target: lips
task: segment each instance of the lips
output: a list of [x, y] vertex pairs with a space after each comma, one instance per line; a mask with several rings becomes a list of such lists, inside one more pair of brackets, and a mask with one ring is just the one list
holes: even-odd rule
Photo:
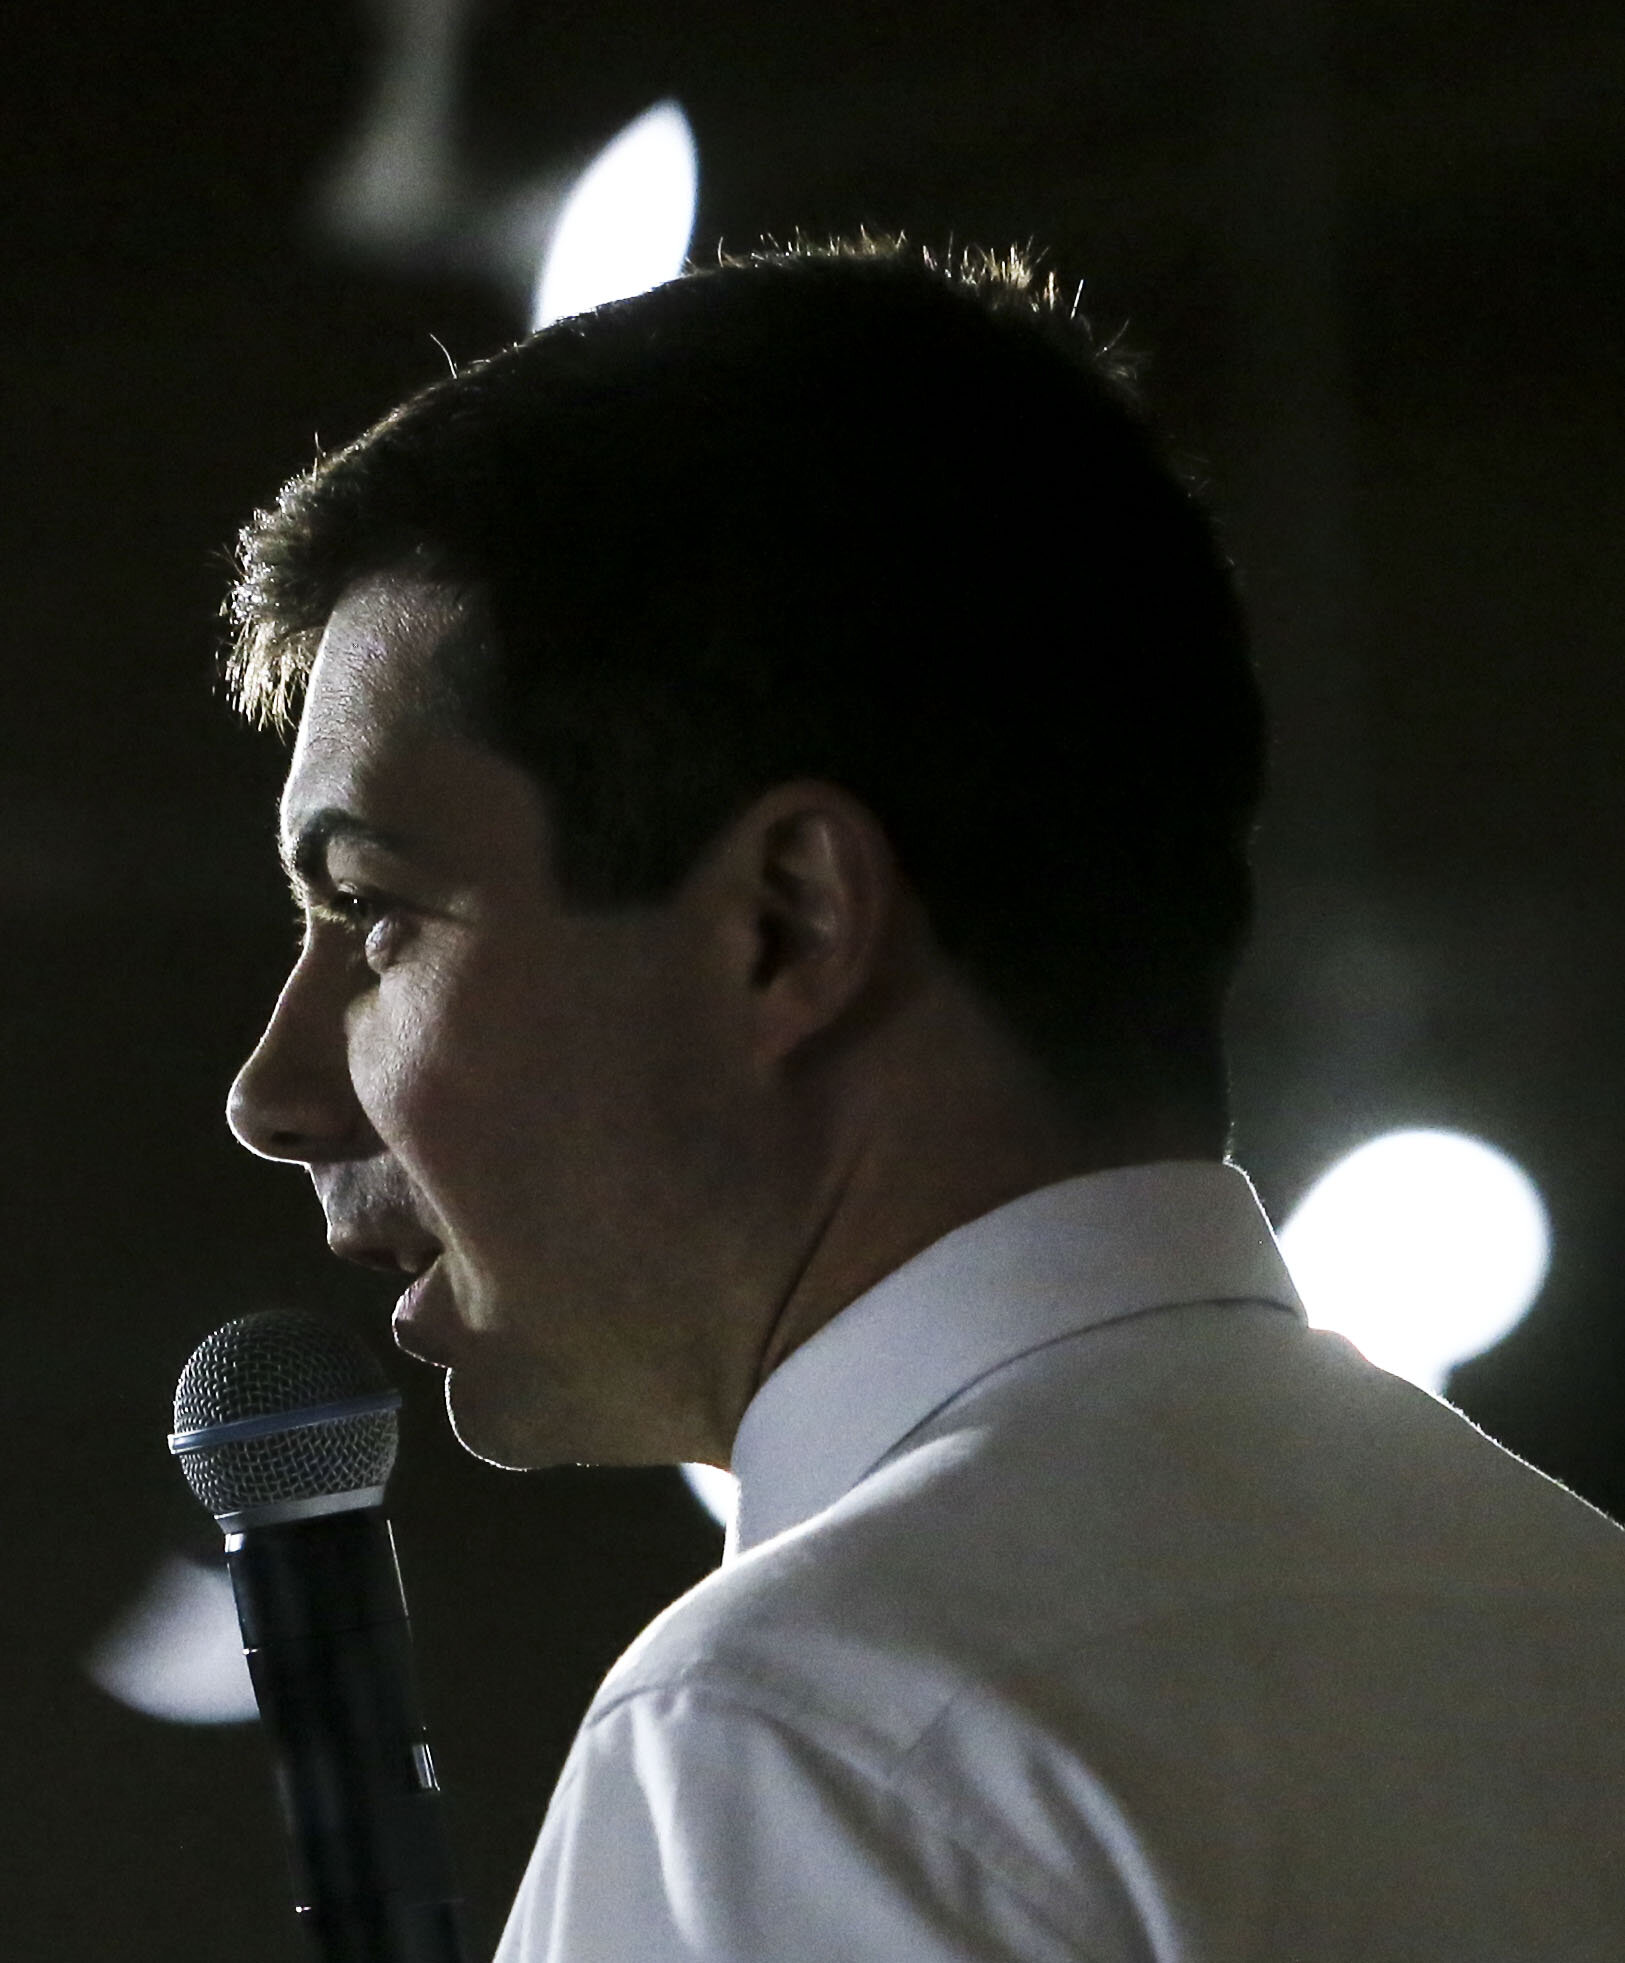
[[422, 1303], [438, 1270], [443, 1245], [414, 1221], [394, 1216], [329, 1220], [328, 1246], [340, 1258], [375, 1270], [413, 1278], [394, 1304], [392, 1323], [396, 1345], [406, 1353], [447, 1369], [451, 1364], [447, 1334], [432, 1331]]
[[432, 1302], [425, 1302], [439, 1273], [438, 1258], [417, 1275], [396, 1301], [392, 1316], [392, 1326], [395, 1343], [404, 1353], [444, 1369], [451, 1368], [455, 1360], [451, 1348], [455, 1325], [448, 1329], [443, 1319], [437, 1325]]
[[442, 1250], [440, 1242], [412, 1223], [380, 1221], [342, 1221], [329, 1224], [328, 1243], [330, 1250], [342, 1259], [374, 1269], [422, 1277], [438, 1258]]

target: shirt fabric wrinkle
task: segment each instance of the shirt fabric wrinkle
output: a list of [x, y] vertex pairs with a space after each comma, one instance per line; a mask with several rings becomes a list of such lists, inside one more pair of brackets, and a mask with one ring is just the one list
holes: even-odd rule
[[654, 1622], [605, 1679], [561, 1777], [496, 1960], [503, 1963], [1187, 1963], [1616, 1963], [1625, 1952], [1625, 1872], [1613, 1823], [1625, 1817], [1620, 1663], [1625, 1654], [1625, 1535], [1430, 1396], [1371, 1367], [1344, 1340], [1312, 1331], [1245, 1174], [1197, 1162], [1121, 1168], [1040, 1189], [958, 1229], [885, 1278], [785, 1359], [752, 1400], [735, 1444], [741, 1506], [720, 1569]]

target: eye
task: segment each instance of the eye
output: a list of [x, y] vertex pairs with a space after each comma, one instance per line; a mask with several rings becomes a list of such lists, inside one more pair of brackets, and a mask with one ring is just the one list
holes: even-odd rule
[[374, 972], [380, 972], [394, 960], [405, 940], [408, 925], [399, 910], [379, 911], [367, 925], [362, 945], [363, 958]]
[[312, 904], [312, 915], [341, 929], [358, 947], [358, 951], [369, 968], [380, 973], [396, 957], [408, 927], [405, 909], [391, 898], [369, 890], [339, 887]]

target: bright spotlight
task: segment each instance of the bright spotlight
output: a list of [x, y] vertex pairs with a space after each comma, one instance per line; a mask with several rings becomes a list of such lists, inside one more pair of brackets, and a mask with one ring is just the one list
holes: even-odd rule
[[677, 276], [682, 270], [695, 222], [698, 178], [697, 150], [690, 124], [676, 102], [657, 103], [620, 132], [587, 168], [570, 191], [551, 235], [536, 285], [531, 324], [535, 328], [647, 290]]
[[1440, 1391], [1451, 1368], [1504, 1337], [1534, 1302], [1548, 1269], [1551, 1234], [1544, 1204], [1528, 1175], [1503, 1153], [1475, 1138], [1444, 1130], [1406, 1130], [1372, 1139], [1333, 1166], [1309, 1191], [1280, 1232], [1281, 1248], [1314, 1326], [1342, 1333], [1373, 1362], [1434, 1392]]
[[258, 1718], [258, 1711], [244, 1654], [231, 1584], [226, 1571], [171, 1555], [156, 1569], [145, 1590], [108, 1629], [86, 1659], [87, 1673], [101, 1689], [124, 1705], [169, 1722], [197, 1724], [245, 1722]]
[[730, 1528], [738, 1507], [738, 1481], [732, 1474], [722, 1468], [702, 1463], [687, 1463], [681, 1467], [684, 1478], [698, 1501], [726, 1532]]

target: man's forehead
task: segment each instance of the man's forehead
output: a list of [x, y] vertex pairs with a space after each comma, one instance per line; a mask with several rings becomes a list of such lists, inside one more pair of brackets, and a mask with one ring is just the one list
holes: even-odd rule
[[428, 746], [449, 734], [435, 657], [446, 636], [467, 618], [467, 605], [461, 594], [439, 582], [399, 571], [369, 575], [353, 583], [340, 598], [324, 630], [308, 682], [282, 801], [283, 833], [295, 832], [310, 814], [325, 809], [347, 809], [391, 789], [397, 797]]
[[438, 694], [436, 656], [449, 637], [467, 622], [472, 604], [464, 590], [406, 568], [367, 574], [350, 583], [337, 601], [323, 631], [307, 688], [306, 706], [315, 708], [318, 718], [333, 706], [349, 706], [358, 696], [371, 711], [414, 710], [427, 714]]

